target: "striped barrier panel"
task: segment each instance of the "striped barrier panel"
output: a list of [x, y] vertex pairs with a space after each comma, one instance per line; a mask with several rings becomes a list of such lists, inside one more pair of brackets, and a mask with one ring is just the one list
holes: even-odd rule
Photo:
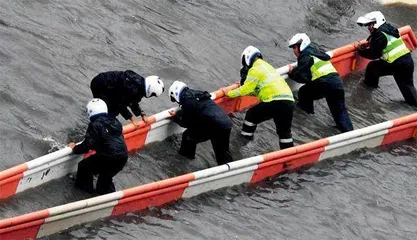
[[402, 5], [417, 6], [417, 0], [379, 0], [380, 3], [384, 5]]
[[[54, 179], [62, 177], [69, 173], [76, 171], [77, 165], [85, 156], [72, 155], [70, 148], [67, 147], [60, 150], [0, 172], [0, 199], [4, 199], [26, 190], [40, 185]], [[123, 132], [126, 143], [130, 151], [138, 149], [149, 143], [163, 140], [169, 136], [175, 134], [180, 133], [185, 130], [174, 123], [170, 119], [169, 109], [161, 112], [150, 117], [151, 125], [146, 125], [142, 121], [137, 129], [131, 124], [124, 126]], [[341, 76], [345, 76], [351, 72], [365, 68], [369, 60], [363, 58], [356, 55], [353, 44], [350, 44], [334, 50], [327, 53], [333, 58], [331, 60]], [[212, 97], [216, 103], [220, 105], [228, 113], [239, 112], [253, 105], [257, 104], [257, 98], [248, 96], [234, 99], [228, 98], [224, 96], [223, 91], [219, 90], [212, 93]], [[417, 48], [417, 40], [410, 26], [406, 26], [399, 29], [402, 37], [411, 51]], [[280, 74], [285, 77], [288, 72], [288, 65], [277, 69]], [[238, 87], [238, 84], [233, 84], [225, 89], [232, 89]], [[296, 65], [296, 62], [291, 65]]]
[[143, 185], [109, 194], [67, 204], [7, 219], [0, 220], [0, 240], [12, 239], [16, 240], [38, 238], [59, 232], [73, 226], [99, 219], [134, 211], [140, 211], [152, 206], [156, 206], [175, 201], [181, 198], [189, 198], [210, 191], [226, 187], [247, 183], [251, 184], [301, 166], [336, 156], [342, 155], [357, 149], [366, 147], [371, 148], [415, 137], [417, 133], [417, 113], [400, 118], [319, 140], [287, 149], [256, 156], [215, 167]]

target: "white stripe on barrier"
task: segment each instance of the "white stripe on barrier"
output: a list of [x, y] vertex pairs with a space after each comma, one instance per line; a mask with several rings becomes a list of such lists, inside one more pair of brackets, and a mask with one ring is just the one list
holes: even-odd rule
[[174, 122], [166, 119], [167, 120], [162, 120], [153, 124], [151, 129], [147, 134], [145, 141], [145, 145], [152, 142], [161, 141], [174, 134], [178, 134], [184, 132], [186, 128], [183, 128]]
[[[119, 199], [123, 198], [123, 191], [113, 193], [48, 209], [50, 217], [46, 218], [38, 233], [38, 237], [45, 236], [62, 230], [72, 226], [110, 216]], [[188, 198], [209, 191], [250, 182], [256, 169], [257, 169], [264, 158], [262, 154], [254, 157], [248, 158], [227, 164], [199, 171], [194, 173], [195, 180], [189, 182], [189, 186], [185, 188], [183, 193], [182, 198]], [[325, 147], [325, 152], [321, 153], [320, 160], [333, 156], [337, 156], [359, 148], [380, 146], [384, 137], [389, 131], [383, 125], [378, 127], [368, 128], [364, 131], [358, 131], [359, 133], [348, 135], [348, 139], [334, 143]], [[138, 197], [141, 193], [136, 194]]]
[[260, 155], [256, 156], [231, 162], [227, 164], [230, 166], [230, 169], [237, 169], [249, 166], [260, 163], [264, 161], [263, 155]]
[[114, 201], [103, 204], [70, 212], [45, 219], [45, 222], [40, 228], [37, 235], [38, 238], [52, 234], [66, 229], [72, 226], [78, 225], [89, 222], [99, 219], [111, 216], [113, 209], [117, 205], [118, 201]]
[[190, 184], [193, 182], [197, 181], [197, 180], [210, 178], [210, 177], [226, 173], [226, 172], [233, 171], [243, 168], [247, 167], [251, 167], [256, 166], [255, 170], [258, 166], [257, 163], [263, 162], [263, 155], [259, 155], [254, 157], [253, 157], [231, 162], [230, 163], [214, 167], [207, 169], [201, 170], [193, 173], [195, 177], [195, 180], [191, 181]]
[[35, 159], [28, 162], [27, 163], [28, 168], [31, 169], [42, 165], [46, 163], [65, 156], [70, 154], [71, 152], [72, 154], [72, 150], [70, 147], [66, 147], [64, 148], [59, 150], [40, 157]]
[[[49, 217], [45, 219], [45, 223], [53, 222], [56, 221], [71, 217], [76, 216], [90, 212], [96, 211], [99, 210], [110, 207], [113, 207], [117, 205], [118, 204], [118, 200], [114, 200], [116, 201], [107, 202], [96, 205], [93, 205], [93, 206], [80, 209], [68, 212], [50, 217]], [[110, 216], [112, 214], [111, 213], [106, 216]]]
[[[282, 77], [284, 75], [288, 74], [289, 70], [289, 69], [288, 65], [286, 65], [285, 66], [275, 69], [281, 76]], [[295, 67], [297, 66], [297, 62], [294, 62], [290, 64], [289, 65], [293, 65], [291, 66]]]
[[152, 115], [155, 117], [156, 122], [151, 125], [152, 128], [152, 125], [156, 124], [160, 121], [164, 119], [166, 119], [170, 117], [169, 111], [174, 110], [176, 112], [177, 112], [179, 108], [178, 107], [174, 107], [156, 114]]
[[194, 180], [205, 178], [206, 178], [213, 175], [219, 174], [225, 172], [226, 172], [229, 170], [229, 166], [225, 164], [223, 165], [222, 165], [206, 169], [198, 171], [193, 173], [195, 177]]
[[332, 144], [354, 138], [369, 134], [371, 133], [390, 128], [394, 125], [392, 121], [388, 121], [382, 123], [363, 128], [344, 133], [333, 136], [327, 138], [329, 141], [329, 145]]
[[49, 209], [50, 215], [51, 217], [57, 215], [62, 214], [68, 212], [75, 211], [83, 208], [90, 207], [94, 205], [100, 204], [112, 201], [121, 199], [124, 196], [123, 191], [118, 191], [116, 192], [96, 197], [85, 200], [81, 200], [76, 202], [71, 203], [55, 207]]
[[[388, 131], [388, 128], [387, 130], [383, 130], [376, 132], [370, 134], [364, 135], [360, 137], [350, 139], [340, 142], [329, 145], [325, 147], [325, 150], [329, 150], [342, 147], [343, 146], [352, 144], [356, 143], [377, 137], [381, 137], [382, 136], [381, 140], [378, 145], [373, 146], [373, 147], [378, 146], [382, 144], [382, 140], [386, 133], [387, 135]], [[368, 147], [367, 145], [364, 147]]]
[[319, 161], [325, 159], [336, 156], [341, 156], [339, 155], [345, 154], [360, 148], [367, 147], [371, 148], [381, 145], [385, 135], [389, 130], [382, 130], [377, 132], [367, 135], [351, 139], [341, 142], [329, 145], [325, 147], [325, 151], [320, 155]]
[[200, 194], [206, 192], [229, 186], [232, 186], [250, 182], [252, 178], [254, 172], [258, 167], [256, 164], [255, 166], [251, 166], [225, 172], [205, 178], [200, 179], [189, 182], [189, 187], [186, 188], [182, 196], [184, 198], [189, 198]]
[[123, 191], [118, 191], [113, 193], [99, 196], [97, 197], [91, 198], [86, 200], [88, 206], [93, 206], [116, 200], [122, 199], [124, 195]]
[[37, 186], [50, 181], [61, 177], [65, 175], [70, 172], [76, 172], [78, 163], [83, 159], [83, 155], [70, 155], [59, 158], [55, 161], [40, 166], [36, 168], [31, 169], [24, 172], [24, 177], [20, 180], [15, 193], [18, 193]]
[[42, 165], [40, 165], [36, 167], [31, 168], [24, 172], [23, 176], [28, 176], [42, 171], [47, 170], [64, 162], [67, 161], [71, 160], [72, 162], [72, 158], [81, 158], [84, 156], [82, 155], [77, 155], [69, 154], [53, 160], [52, 160]]

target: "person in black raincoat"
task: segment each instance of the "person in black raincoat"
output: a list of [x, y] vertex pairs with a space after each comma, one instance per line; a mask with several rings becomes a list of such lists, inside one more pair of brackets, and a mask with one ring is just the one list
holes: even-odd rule
[[90, 122], [87, 129], [84, 140], [78, 145], [72, 142], [68, 145], [73, 149], [73, 153], [78, 154], [86, 153], [90, 150], [94, 150], [95, 154], [91, 155], [87, 158], [79, 162], [76, 181], [75, 185], [80, 188], [90, 193], [94, 193], [93, 176], [98, 174], [98, 178], [96, 186], [96, 191], [99, 195], [110, 193], [115, 191], [115, 187], [113, 183], [112, 179], [118, 172], [122, 170], [128, 159], [128, 151], [122, 133], [122, 125], [116, 118], [107, 114], [107, 107], [104, 101], [100, 99], [92, 99], [87, 105], [87, 111]]
[[211, 100], [211, 96], [209, 92], [195, 90], [188, 88], [186, 84], [180, 81], [175, 81], [171, 86], [169, 90], [169, 94], [171, 101], [179, 103], [181, 107], [177, 113], [171, 111], [170, 114], [173, 115], [173, 121], [177, 123], [182, 127], [188, 128], [183, 132], [181, 146], [179, 152], [182, 155], [190, 159], [194, 159], [195, 157], [196, 147], [198, 143], [210, 140], [212, 144], [218, 165], [221, 165], [233, 161], [232, 157], [229, 150], [229, 142], [232, 125], [232, 121], [224, 111], [215, 103]]
[[355, 47], [358, 51], [358, 54], [363, 57], [369, 59], [379, 59], [370, 62], [366, 68], [364, 84], [370, 87], [377, 88], [381, 76], [393, 75], [396, 82], [406, 102], [410, 105], [417, 106], [417, 92], [413, 81], [414, 63], [409, 50], [406, 46], [399, 33], [398, 29], [387, 23], [382, 13], [378, 11], [374, 11], [358, 18], [357, 23], [361, 26], [366, 26], [371, 34], [367, 39], [366, 44], [355, 43]]
[[[92, 79], [90, 86], [94, 98], [99, 98], [105, 101], [108, 107], [108, 114], [115, 117], [121, 114], [126, 120], [130, 120], [137, 127], [139, 123], [133, 115], [137, 116], [141, 116], [145, 123], [148, 123], [146, 115], [139, 105], [139, 103], [143, 97], [149, 98], [154, 96], [157, 97], [164, 91], [164, 85], [162, 80], [157, 76], [149, 76], [145, 78], [130, 69], [125, 71], [112, 71], [100, 73]], [[133, 114], [128, 110], [128, 106], [132, 110]]]
[[314, 114], [314, 101], [325, 97], [330, 110], [330, 111], [338, 129], [342, 132], [347, 132], [353, 130], [353, 127], [346, 107], [344, 90], [342, 80], [330, 61], [330, 56], [325, 53], [312, 44], [308, 36], [304, 33], [298, 33], [291, 38], [289, 44], [297, 58], [297, 67], [293, 67], [292, 65], [288, 65], [289, 69], [289, 77], [297, 82], [306, 84], [299, 89], [298, 96], [298, 106], [309, 114]]

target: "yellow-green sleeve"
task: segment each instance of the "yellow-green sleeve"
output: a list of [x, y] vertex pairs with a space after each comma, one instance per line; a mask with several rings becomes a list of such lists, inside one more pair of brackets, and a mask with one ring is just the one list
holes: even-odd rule
[[240, 96], [253, 95], [254, 95], [256, 87], [259, 81], [260, 80], [255, 77], [251, 76], [250, 71], [243, 85], [238, 88], [235, 89], [228, 92], [227, 91], [227, 96], [230, 98], [235, 98]]

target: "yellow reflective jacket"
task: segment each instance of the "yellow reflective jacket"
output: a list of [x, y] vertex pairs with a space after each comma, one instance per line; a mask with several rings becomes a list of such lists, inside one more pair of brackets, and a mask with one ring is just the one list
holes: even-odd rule
[[383, 49], [381, 58], [389, 63], [391, 63], [402, 56], [410, 52], [408, 48], [406, 46], [404, 42], [401, 37], [397, 38], [393, 36], [389, 35], [384, 32], [382, 32], [387, 39], [387, 45], [385, 49]]
[[261, 102], [270, 102], [274, 100], [284, 100], [295, 101], [291, 90], [284, 78], [282, 78], [270, 64], [261, 59], [259, 59], [254, 62], [253, 66], [249, 69], [248, 74], [245, 81], [243, 85], [236, 89], [229, 91], [227, 94], [228, 97], [233, 98], [241, 96], [250, 95], [256, 96]]

